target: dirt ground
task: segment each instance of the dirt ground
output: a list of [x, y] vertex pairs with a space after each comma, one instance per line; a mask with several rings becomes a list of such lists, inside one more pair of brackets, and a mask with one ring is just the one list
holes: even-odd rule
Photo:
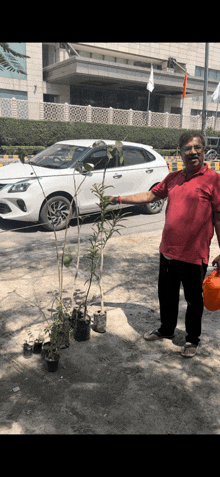
[[[33, 355], [29, 360], [23, 357], [22, 346], [30, 330], [34, 338], [43, 333], [47, 323], [44, 316], [49, 320], [52, 294], [58, 290], [57, 268], [54, 250], [51, 246], [43, 250], [33, 245], [21, 251], [0, 256], [1, 270], [0, 357], [1, 361], [0, 428], [0, 434], [220, 434], [220, 354], [219, 345], [220, 333], [219, 312], [204, 311], [201, 343], [197, 355], [192, 359], [184, 359], [179, 352], [185, 341], [184, 319], [186, 307], [182, 289], [178, 325], [174, 339], [148, 343], [143, 338], [144, 333], [159, 326], [159, 308], [157, 294], [157, 285], [161, 232], [155, 232], [112, 237], [107, 245], [104, 261], [104, 286], [107, 315], [107, 332], [102, 335], [91, 330], [90, 341], [78, 342], [71, 338], [70, 347], [60, 351], [59, 371], [49, 374], [40, 355]], [[64, 296], [72, 296], [74, 267], [64, 270]], [[97, 284], [92, 285], [89, 310], [91, 315], [98, 309], [99, 293]], [[77, 283], [77, 289], [83, 289], [87, 275], [82, 266]], [[219, 253], [216, 236], [212, 240], [210, 262]], [[210, 265], [207, 273], [213, 271]]]

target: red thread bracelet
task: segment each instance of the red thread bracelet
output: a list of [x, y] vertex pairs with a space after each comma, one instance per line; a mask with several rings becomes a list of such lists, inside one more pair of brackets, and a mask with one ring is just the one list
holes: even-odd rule
[[118, 196], [117, 199], [119, 204], [122, 204], [122, 201], [120, 196]]

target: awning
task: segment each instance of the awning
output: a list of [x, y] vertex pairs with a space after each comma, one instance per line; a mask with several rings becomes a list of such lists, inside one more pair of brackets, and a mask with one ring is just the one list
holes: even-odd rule
[[[77, 56], [73, 56], [68, 59], [58, 63], [48, 66], [43, 69], [44, 80], [50, 83], [69, 85], [90, 85], [103, 86], [115, 88], [131, 88], [146, 89], [146, 85], [150, 74], [150, 69], [131, 65], [116, 63]], [[181, 95], [183, 90], [184, 71], [182, 74], [163, 70], [154, 69], [154, 83], [155, 87], [153, 93], [164, 95]], [[186, 96], [202, 96], [204, 87], [204, 79], [199, 77], [194, 77], [188, 74]], [[214, 80], [209, 80], [207, 94], [212, 94], [219, 82]]]

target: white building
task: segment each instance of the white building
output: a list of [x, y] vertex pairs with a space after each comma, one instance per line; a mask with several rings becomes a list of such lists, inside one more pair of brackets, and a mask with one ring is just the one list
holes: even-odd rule
[[[131, 109], [146, 112], [148, 99], [148, 93], [146, 86], [150, 73], [150, 67], [152, 62], [154, 70], [154, 88], [150, 98], [150, 110], [154, 112], [180, 114], [182, 109], [182, 99], [183, 81], [186, 69], [188, 76], [187, 88], [183, 112], [184, 116], [197, 115], [202, 111], [204, 81], [205, 43], [68, 43], [8, 43], [12, 48], [29, 56], [27, 59], [20, 59], [20, 63], [26, 75], [5, 70], [0, 70], [0, 98], [10, 98], [14, 97], [18, 100], [27, 100], [31, 102], [40, 102], [63, 103], [106, 108]], [[211, 102], [211, 96], [220, 80], [220, 43], [210, 43], [209, 52], [208, 97], [207, 107], [208, 116], [215, 115], [216, 103]]]

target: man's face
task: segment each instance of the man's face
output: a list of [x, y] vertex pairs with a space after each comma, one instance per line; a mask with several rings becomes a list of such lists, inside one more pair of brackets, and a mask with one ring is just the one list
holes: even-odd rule
[[195, 173], [199, 171], [203, 166], [204, 155], [205, 149], [202, 143], [202, 141], [200, 137], [195, 137], [191, 139], [185, 144], [180, 152], [185, 166], [187, 175], [190, 175]]

